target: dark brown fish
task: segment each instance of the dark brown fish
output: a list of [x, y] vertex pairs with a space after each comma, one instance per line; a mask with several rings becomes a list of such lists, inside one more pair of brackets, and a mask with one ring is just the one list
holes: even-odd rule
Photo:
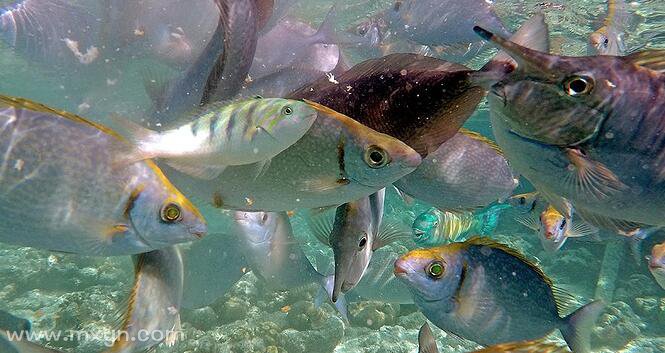
[[301, 88], [290, 94], [290, 98], [304, 98], [320, 103], [348, 116], [373, 129], [401, 140], [424, 156], [434, 151], [444, 142], [454, 135], [473, 112], [485, 93], [483, 89], [472, 80], [475, 71], [461, 65], [426, 56], [402, 53], [389, 55], [381, 58], [368, 60], [357, 65], [333, 79], [323, 78]]

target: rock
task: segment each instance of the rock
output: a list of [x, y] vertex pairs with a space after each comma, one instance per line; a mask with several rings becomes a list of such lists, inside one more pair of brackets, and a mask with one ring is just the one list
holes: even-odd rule
[[384, 303], [376, 301], [368, 301], [366, 302], [360, 302], [352, 303], [349, 307], [349, 318], [352, 324], [377, 329], [385, 325], [394, 325], [396, 317], [400, 310], [400, 305], [398, 304]]
[[312, 327], [312, 330], [304, 331], [299, 331], [292, 329], [287, 329], [280, 333], [277, 338], [279, 345], [284, 348], [287, 352], [318, 352], [323, 353], [332, 352], [337, 347], [344, 337], [345, 331], [345, 326], [341, 319], [335, 316], [330, 316], [321, 323], [323, 324]]
[[314, 326], [321, 325], [325, 317], [324, 311], [320, 308], [316, 308], [312, 302], [304, 301], [300, 301], [293, 304], [287, 314], [286, 319], [288, 327], [301, 331], [305, 331], [310, 329]]
[[614, 349], [620, 349], [626, 346], [626, 344], [640, 335], [645, 325], [637, 315], [633, 311], [629, 305], [623, 302], [615, 302], [608, 306], [597, 322], [597, 326], [592, 333], [592, 341], [594, 345]]
[[211, 307], [207, 306], [202, 308], [191, 310], [182, 310], [181, 315], [181, 320], [186, 321], [190, 323], [198, 329], [203, 330], [209, 330], [218, 325], [219, 319], [217, 315]]

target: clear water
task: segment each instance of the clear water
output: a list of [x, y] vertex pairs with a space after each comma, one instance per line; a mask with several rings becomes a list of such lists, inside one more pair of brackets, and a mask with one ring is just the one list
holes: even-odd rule
[[[284, 292], [271, 291], [250, 272], [210, 306], [194, 310], [182, 309], [183, 338], [172, 347], [159, 345], [155, 352], [261, 352], [276, 353], [375, 352], [398, 353], [417, 352], [418, 330], [426, 319], [413, 304], [400, 304], [381, 301], [379, 292], [372, 300], [351, 297], [349, 325], [343, 324], [329, 303], [317, 308], [314, 304], [315, 288], [297, 288]], [[108, 341], [103, 333], [115, 331], [119, 314], [126, 310], [126, 299], [134, 279], [130, 256], [102, 258], [55, 253], [37, 249], [0, 245], [0, 308], [31, 321], [35, 332], [79, 331], [103, 334], [78, 340], [41, 338], [40, 343], [69, 352], [87, 353], [103, 351]], [[147, 66], [164, 65], [138, 55], [110, 64], [104, 69], [77, 75], [67, 74], [70, 69], [36, 62], [17, 54], [6, 44], [0, 42], [0, 93], [28, 98], [74, 112], [104, 123], [111, 112], [133, 117], [148, 109], [150, 103], [144, 91], [141, 76]], [[638, 264], [626, 249], [620, 248], [618, 276], [608, 279], [614, 286], [609, 295], [611, 302], [591, 333], [594, 352], [665, 352], [665, 291], [653, 280], [642, 259]], [[536, 259], [547, 274], [581, 298], [595, 297], [606, 245], [592, 242], [569, 242], [563, 250], [554, 255], [544, 253], [535, 235], [506, 215], [502, 219], [495, 237]], [[542, 2], [497, 0], [494, 8], [509, 28], [514, 29], [534, 12], [542, 10], [548, 19], [555, 50], [570, 55], [584, 55], [587, 35], [596, 28], [606, 3], [599, 0]], [[633, 1], [630, 6], [635, 18], [626, 40], [628, 48], [665, 48], [665, 0]], [[298, 210], [292, 221], [297, 236], [311, 260], [323, 271], [330, 269], [333, 254], [314, 240], [303, 219], [305, 212]], [[390, 5], [391, 1], [360, 1], [343, 0], [336, 3], [342, 10], [336, 27], [345, 28]], [[423, 204], [407, 205], [390, 190], [385, 215], [410, 224], [416, 215], [429, 207]], [[317, 25], [324, 18], [331, 1], [300, 1], [291, 14]], [[433, 328], [441, 352], [467, 352], [480, 348], [477, 344]], [[487, 105], [483, 102], [466, 126], [491, 136]], [[228, 216], [206, 209], [212, 235], [221, 232]], [[495, 52], [488, 49], [464, 64], [478, 68]], [[655, 244], [665, 240], [661, 234], [644, 243], [645, 254]], [[214, 274], [221, 278], [232, 270], [223, 266]], [[559, 334], [554, 333], [548, 339], [564, 344]], [[391, 245], [395, 252], [404, 251], [406, 244]], [[352, 51], [348, 57], [357, 62], [363, 58]], [[82, 5], [91, 0], [78, 0]]]

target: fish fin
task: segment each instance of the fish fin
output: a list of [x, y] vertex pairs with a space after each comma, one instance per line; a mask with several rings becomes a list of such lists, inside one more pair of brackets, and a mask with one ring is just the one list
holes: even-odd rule
[[310, 45], [315, 44], [325, 44], [343, 46], [351, 46], [363, 44], [363, 39], [353, 35], [344, 31], [338, 31], [336, 28], [338, 17], [337, 7], [334, 3], [330, 8], [324, 20], [319, 27], [317, 31], [311, 38]]
[[627, 188], [611, 170], [601, 163], [591, 159], [578, 149], [566, 148], [564, 150], [574, 169], [565, 176], [565, 182], [576, 192], [593, 197], [598, 200], [604, 199], [611, 195]]
[[571, 238], [590, 236], [599, 232], [599, 229], [593, 226], [588, 223], [581, 221], [575, 221], [571, 228], [565, 235], [566, 237]]
[[456, 304], [455, 313], [458, 320], [468, 327], [475, 327], [474, 319], [485, 317], [485, 315], [478, 315], [479, 312], [486, 312], [493, 309], [494, 302], [487, 294], [488, 292], [480, 279], [484, 277], [484, 268], [480, 267], [474, 270], [474, 277], [467, 274], [469, 265], [465, 262], [462, 267], [462, 272], [460, 275], [460, 282], [454, 297]]
[[396, 241], [411, 239], [412, 230], [408, 228], [401, 222], [397, 220], [391, 220], [382, 222], [380, 229], [374, 240], [372, 250], [375, 251], [380, 248]]
[[551, 287], [558, 313], [567, 313], [571, 312], [573, 308], [578, 308], [581, 304], [577, 297], [576, 297], [568, 287], [561, 285], [557, 284], [553, 284], [549, 287]]
[[[176, 321], [173, 327], [170, 331], [168, 331], [166, 338], [165, 337], [164, 343], [167, 347], [171, 347], [175, 345], [177, 341], [179, 334], [182, 330], [181, 325], [181, 321], [180, 316], [178, 313], [177, 316]], [[153, 346], [156, 347], [157, 345]]]
[[176, 160], [169, 160], [165, 161], [166, 164], [179, 171], [194, 177], [201, 179], [208, 180], [212, 180], [216, 178], [225, 170], [226, 166], [221, 166], [205, 165], [194, 163], [190, 163], [189, 161], [182, 159]]
[[150, 69], [146, 69], [141, 74], [143, 81], [143, 86], [146, 93], [152, 102], [155, 109], [160, 110], [166, 106], [164, 101], [169, 84], [169, 79], [165, 75], [161, 74], [154, 70]]
[[117, 114], [111, 114], [109, 117], [113, 124], [121, 130], [122, 134], [127, 139], [133, 150], [126, 155], [121, 156], [117, 162], [124, 163], [131, 163], [147, 159], [158, 157], [157, 153], [148, 151], [145, 147], [157, 139], [158, 139], [159, 133], [144, 127], [139, 124]]
[[632, 255], [637, 265], [640, 265], [642, 260], [642, 246], [645, 239], [649, 237], [656, 232], [657, 232], [662, 228], [656, 227], [651, 227], [644, 229], [640, 228], [636, 229], [632, 232], [627, 234], [622, 234], [628, 237], [629, 246]]
[[439, 353], [435, 338], [427, 322], [421, 326], [418, 336], [418, 340], [419, 346], [418, 353]]
[[[509, 39], [515, 43], [531, 49], [546, 53], [550, 53], [550, 39], [548, 26], [542, 13], [537, 13], [522, 24], [520, 28]], [[493, 72], [494, 67], [506, 65], [515, 67], [516, 63], [512, 57], [504, 51], [501, 51], [496, 55], [480, 70], [482, 73], [479, 78], [484, 74]]]
[[531, 214], [527, 215], [519, 215], [515, 216], [515, 221], [524, 226], [532, 230], [537, 231], [538, 231], [540, 227], [536, 218]]
[[560, 346], [553, 343], [546, 343], [543, 338], [538, 340], [526, 341], [504, 343], [491, 346], [477, 352], [488, 353], [563, 353], [568, 353], [569, 351], [566, 347]]
[[[113, 320], [114, 326], [118, 328], [119, 332], [126, 332], [131, 323], [133, 313], [136, 300], [138, 295], [141, 273], [142, 268], [145, 264], [147, 257], [146, 253], [134, 255], [133, 254], [132, 259], [134, 263], [134, 272], [135, 276], [132, 287], [127, 297], [120, 304]], [[117, 351], [129, 343], [130, 337], [126, 334], [118, 336], [111, 347], [111, 351]]]
[[252, 172], [253, 176], [253, 180], [257, 180], [259, 178], [264, 175], [269, 168], [271, 164], [272, 159], [265, 159], [267, 160], [260, 161], [253, 164], [252, 167], [254, 169]]
[[[315, 307], [320, 307], [324, 301], [324, 300], [328, 300], [332, 302], [332, 296], [334, 285], [334, 275], [330, 275], [326, 276], [322, 276], [321, 287], [316, 296], [314, 302]], [[336, 309], [340, 315], [346, 325], [349, 323], [348, 314], [348, 304], [344, 295], [340, 293], [337, 298], [336, 302], [333, 303]]]
[[585, 305], [563, 319], [564, 323], [560, 329], [564, 340], [565, 340], [573, 353], [587, 353], [591, 352], [589, 338], [590, 340], [590, 331], [598, 318], [605, 308], [605, 304], [601, 301], [594, 301]]
[[652, 49], [650, 50], [646, 50], [634, 53], [627, 56], [623, 57], [624, 61], [636, 65], [661, 73], [665, 73], [665, 50], [661, 49]]
[[300, 189], [300, 191], [307, 192], [312, 192], [317, 193], [324, 192], [328, 192], [337, 188], [344, 185], [348, 184], [348, 180], [346, 183], [340, 181], [346, 179], [323, 178], [318, 179], [312, 179], [303, 181], [303, 185]]
[[330, 241], [330, 234], [332, 233], [334, 222], [334, 215], [332, 216], [326, 213], [322, 213], [317, 215], [313, 216], [307, 218], [307, 224], [313, 236], [323, 244], [329, 247], [331, 246]]
[[513, 256], [527, 265], [539, 275], [548, 285], [552, 286], [553, 284], [552, 280], [545, 274], [541, 268], [537, 266], [534, 262], [518, 251], [511, 248], [504, 244], [498, 242], [488, 237], [483, 237], [475, 236], [461, 243], [465, 246], [475, 245], [480, 246], [487, 246], [487, 247], [503, 251], [512, 256]]
[[496, 142], [488, 138], [481, 134], [474, 131], [463, 128], [460, 128], [459, 133], [463, 134], [468, 137], [479, 142], [483, 143], [487, 145], [499, 155], [504, 157], [504, 152], [496, 143]]
[[595, 226], [616, 232], [622, 234], [628, 234], [633, 232], [637, 229], [645, 227], [644, 224], [628, 221], [612, 218], [582, 209], [576, 209], [575, 211], [577, 215], [578, 215], [587, 222]]
[[401, 190], [396, 186], [393, 185], [393, 187], [399, 197], [404, 203], [405, 205], [410, 206], [415, 202], [415, 199], [407, 194]]

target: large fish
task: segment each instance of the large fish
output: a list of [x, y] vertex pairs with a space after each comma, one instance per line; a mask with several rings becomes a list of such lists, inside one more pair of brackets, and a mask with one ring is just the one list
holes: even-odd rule
[[483, 207], [493, 202], [504, 199], [510, 196], [517, 183], [511, 168], [500, 150], [495, 143], [477, 134], [462, 128], [459, 132], [426, 157], [416, 171], [397, 181], [394, 185], [403, 192], [419, 200], [442, 209], [451, 210], [462, 210]]
[[0, 147], [3, 157], [0, 169], [0, 191], [3, 195], [0, 204], [0, 209], [6, 218], [1, 227], [0, 241], [17, 245], [89, 255], [124, 255], [140, 253], [199, 238], [207, 232], [206, 224], [198, 210], [170, 183], [155, 164], [149, 160], [130, 164], [119, 162], [133, 147], [111, 130], [64, 111], [59, 111], [24, 99], [0, 96]]
[[400, 238], [408, 238], [408, 232], [400, 231], [397, 225], [389, 225], [383, 224], [383, 215], [385, 195], [385, 188], [378, 192], [359, 200], [347, 203], [337, 207], [334, 219], [331, 226], [326, 222], [318, 218], [319, 222], [312, 225], [314, 235], [333, 250], [335, 265], [335, 272], [332, 299], [334, 303], [340, 294], [350, 291], [361, 281], [370, 263], [374, 251]]
[[[469, 353], [564, 353], [569, 351], [566, 348], [552, 344], [546, 343], [541, 340], [534, 341], [530, 341], [514, 342], [496, 345], [471, 352]], [[418, 353], [439, 353], [434, 336], [428, 324], [426, 323], [420, 328], [418, 337], [419, 347]]]
[[180, 323], [180, 311], [183, 294], [183, 283], [184, 277], [182, 256], [179, 249], [174, 246], [133, 256], [135, 267], [135, 280], [128, 301], [128, 306], [123, 318], [120, 330], [122, 334], [118, 336], [107, 353], [128, 353], [142, 351], [152, 348], [163, 342], [168, 346], [173, 346], [178, 338], [182, 335]]
[[493, 87], [489, 98], [494, 129], [498, 132], [497, 139], [516, 169], [534, 184], [538, 190], [556, 191], [558, 195], [570, 201], [576, 207], [609, 218], [652, 225], [661, 225], [665, 223], [661, 213], [665, 208], [664, 191], [665, 161], [663, 157], [662, 121], [665, 116], [665, 77], [662, 72], [665, 67], [665, 51], [654, 50], [638, 52], [627, 56], [560, 57], [525, 48], [478, 28], [478, 32], [512, 55], [518, 63], [517, 69]]
[[218, 176], [226, 166], [248, 164], [259, 162], [269, 163], [271, 158], [283, 151], [301, 138], [309, 129], [316, 119], [317, 111], [305, 102], [274, 98], [244, 100], [229, 104], [212, 104], [205, 107], [193, 117], [193, 121], [173, 129], [157, 132], [143, 128], [136, 124], [123, 120], [132, 141], [136, 148], [136, 159], [159, 158], [164, 159], [170, 166], [196, 177], [212, 179]]
[[287, 211], [296, 208], [310, 208], [337, 205], [366, 196], [375, 192], [412, 171], [420, 164], [421, 158], [415, 151], [396, 139], [372, 130], [346, 116], [311, 102], [319, 114], [316, 121], [303, 138], [272, 159], [270, 165], [257, 177], [256, 165], [232, 166], [226, 168], [218, 178], [211, 180], [194, 179], [165, 166], [164, 170], [171, 180], [202, 206], [209, 205], [216, 207], [247, 210]]
[[648, 258], [648, 267], [650, 271], [654, 278], [661, 287], [665, 290], [665, 244], [656, 244], [652, 249], [651, 255]]
[[[312, 265], [301, 248], [294, 234], [288, 215], [284, 212], [238, 212], [234, 213], [235, 224], [247, 258], [254, 274], [261, 279], [273, 290], [288, 290], [314, 283], [320, 285], [322, 289], [320, 292], [332, 297], [332, 276], [325, 276], [318, 272]], [[334, 297], [335, 306], [346, 320], [347, 315], [345, 299]]]
[[603, 25], [589, 35], [587, 55], [612, 55], [616, 56], [625, 54], [626, 50], [623, 37], [627, 28], [629, 19], [629, 13], [628, 6], [624, 0], [608, 0], [608, 11], [606, 16], [603, 20]]
[[410, 286], [416, 304], [429, 320], [443, 330], [484, 345], [539, 339], [556, 329], [560, 329], [564, 338], [574, 353], [590, 353], [589, 340], [590, 330], [604, 307], [603, 302], [592, 302], [578, 309], [566, 317], [560, 317], [562, 302], [556, 300], [555, 293], [561, 292], [553, 286], [552, 282], [539, 268], [515, 251], [486, 238], [473, 238], [463, 243], [456, 243], [434, 248], [414, 250], [404, 255], [395, 262], [395, 275]]

